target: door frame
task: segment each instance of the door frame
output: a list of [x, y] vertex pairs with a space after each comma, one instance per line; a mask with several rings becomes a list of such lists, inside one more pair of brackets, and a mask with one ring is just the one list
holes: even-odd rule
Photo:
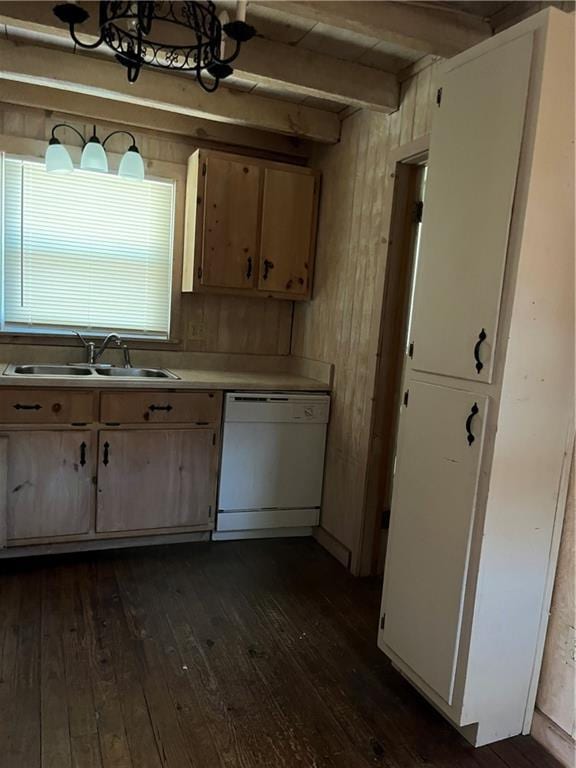
[[376, 575], [379, 571], [380, 554], [384, 546], [381, 534], [381, 503], [384, 496], [391, 494], [392, 473], [395, 450], [401, 383], [405, 350], [404, 343], [406, 335], [414, 262], [414, 251], [412, 241], [412, 206], [416, 199], [418, 170], [427, 160], [431, 136], [427, 134], [414, 141], [399, 146], [389, 154], [387, 177], [395, 180], [390, 186], [386, 209], [388, 213], [386, 263], [380, 310], [376, 309], [377, 358], [372, 399], [372, 412], [366, 472], [364, 503], [358, 562], [354, 572], [360, 576]]

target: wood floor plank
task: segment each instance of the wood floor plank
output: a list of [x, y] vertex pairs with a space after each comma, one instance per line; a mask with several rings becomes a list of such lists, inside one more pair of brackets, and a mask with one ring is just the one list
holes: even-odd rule
[[83, 572], [81, 586], [83, 618], [89, 638], [88, 649], [88, 666], [87, 671], [91, 680], [98, 727], [98, 735], [103, 768], [139, 768], [133, 765], [126, 735], [121, 703], [118, 691], [112, 662], [115, 651], [108, 625], [108, 615], [109, 603], [114, 598], [103, 599], [101, 589], [97, 587], [99, 579], [106, 580], [106, 574], [112, 573], [111, 581], [113, 585], [113, 576], [111, 564], [106, 558], [95, 558], [90, 569]]
[[0, 572], [0, 766], [8, 768], [282, 768], [558, 768], [555, 761], [527, 736], [475, 750], [398, 674], [375, 645], [381, 587], [377, 582], [354, 579], [313, 541], [294, 539], [191, 544], [2, 563]]
[[41, 768], [71, 768], [72, 763], [69, 734], [68, 700], [62, 636], [64, 629], [64, 617], [61, 605], [63, 591], [61, 587], [63, 580], [61, 566], [43, 571], [42, 605], [41, 664]]

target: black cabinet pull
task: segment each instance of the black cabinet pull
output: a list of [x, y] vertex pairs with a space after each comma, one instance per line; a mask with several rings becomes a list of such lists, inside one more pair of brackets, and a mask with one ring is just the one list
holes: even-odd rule
[[35, 405], [22, 404], [18, 403], [13, 406], [14, 409], [19, 410], [34, 410], [38, 411], [43, 407], [39, 404], [33, 404]]
[[81, 466], [85, 466], [86, 462], [86, 447], [87, 447], [85, 442], [82, 442], [80, 446], [80, 464]]
[[482, 343], [486, 340], [487, 336], [486, 332], [484, 328], [483, 328], [478, 336], [478, 340], [474, 347], [474, 352], [475, 366], [478, 374], [480, 373], [484, 366], [479, 357], [480, 350]]
[[252, 257], [248, 257], [247, 260], [247, 264], [246, 279], [251, 279], [253, 266]]
[[156, 411], [164, 411], [168, 412], [172, 410], [173, 406], [169, 404], [165, 405], [155, 405], [153, 404], [149, 406], [149, 410], [153, 412]]
[[274, 268], [274, 263], [270, 261], [267, 259], [264, 260], [264, 265], [263, 280], [267, 280], [269, 273], [270, 270]]
[[466, 420], [466, 424], [467, 440], [470, 447], [475, 440], [475, 437], [471, 430], [472, 422], [475, 416], [479, 413], [479, 409], [477, 403], [474, 403]]
[[109, 447], [110, 447], [108, 442], [105, 442], [103, 448], [104, 448], [103, 453], [103, 465], [106, 466], [109, 464]]

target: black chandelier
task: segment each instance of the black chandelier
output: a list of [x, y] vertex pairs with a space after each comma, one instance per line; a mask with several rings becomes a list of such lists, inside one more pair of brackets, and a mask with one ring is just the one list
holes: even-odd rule
[[[53, 10], [58, 19], [67, 24], [74, 44], [86, 49], [94, 49], [104, 43], [115, 52], [115, 58], [127, 69], [128, 82], [135, 83], [143, 65], [180, 71], [193, 71], [203, 90], [210, 92], [215, 91], [221, 80], [232, 74], [233, 70], [230, 64], [239, 54], [241, 44], [252, 38], [256, 30], [243, 21], [237, 20], [222, 24], [217, 14], [215, 2], [99, 2], [99, 39], [93, 43], [84, 43], [77, 37], [76, 29], [89, 18], [89, 13], [74, 3], [57, 4]], [[230, 55], [224, 56], [224, 38], [232, 40], [235, 44], [234, 49]], [[162, 41], [162, 30], [166, 33], [169, 41]], [[210, 76], [209, 82], [204, 80], [206, 73]]]

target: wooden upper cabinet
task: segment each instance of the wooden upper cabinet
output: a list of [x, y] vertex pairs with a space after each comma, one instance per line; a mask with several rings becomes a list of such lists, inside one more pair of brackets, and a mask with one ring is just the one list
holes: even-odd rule
[[203, 240], [200, 281], [203, 286], [216, 288], [243, 289], [253, 288], [258, 244], [260, 180], [260, 168], [247, 162], [239, 162], [214, 156], [203, 161], [202, 174], [205, 170], [203, 205]]
[[308, 297], [310, 292], [310, 266], [313, 246], [316, 178], [310, 175], [281, 170], [266, 168], [264, 172], [264, 182], [260, 255], [259, 288], [272, 293], [286, 293], [290, 298]]
[[198, 149], [189, 159], [188, 168], [184, 262], [182, 291], [293, 299], [308, 299], [311, 295], [316, 219], [318, 203], [319, 174], [312, 169]]

